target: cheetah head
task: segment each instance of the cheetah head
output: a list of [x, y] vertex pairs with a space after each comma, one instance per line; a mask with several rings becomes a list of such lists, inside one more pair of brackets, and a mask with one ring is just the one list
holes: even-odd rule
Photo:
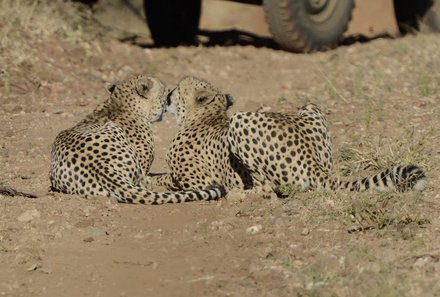
[[109, 85], [107, 89], [110, 94], [110, 98], [109, 100], [114, 107], [122, 111], [141, 116], [151, 122], [160, 121], [164, 112], [166, 101], [166, 94], [164, 85], [159, 79], [142, 75], [136, 75], [121, 83]]
[[205, 112], [209, 110], [213, 111], [217, 110], [226, 111], [233, 103], [233, 98], [228, 94], [224, 94], [208, 82], [198, 78], [189, 76], [182, 79], [176, 87], [167, 95], [167, 105], [166, 110], [174, 115], [178, 124], [182, 125], [187, 117], [198, 114], [198, 112]]

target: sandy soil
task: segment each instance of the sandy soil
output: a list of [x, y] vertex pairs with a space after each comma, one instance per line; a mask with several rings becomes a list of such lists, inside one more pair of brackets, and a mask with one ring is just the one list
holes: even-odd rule
[[[7, 296], [440, 296], [440, 185], [440, 100], [439, 95], [440, 69], [440, 37], [435, 35], [410, 36], [402, 39], [383, 39], [308, 55], [293, 54], [261, 46], [231, 46], [160, 48], [147, 48], [117, 41], [101, 27], [78, 26], [91, 15], [82, 8], [68, 4], [61, 12], [49, 5], [31, 8], [18, 7], [21, 14], [4, 16], [13, 5], [1, 7], [0, 27], [5, 34], [0, 44], [0, 184], [37, 194], [40, 198], [33, 199], [0, 195], [0, 295]], [[330, 120], [336, 158], [336, 175], [360, 176], [391, 165], [417, 163], [426, 168], [429, 181], [427, 189], [420, 193], [297, 193], [286, 199], [266, 199], [257, 195], [244, 196], [236, 193], [218, 202], [155, 206], [142, 206], [115, 204], [104, 198], [89, 200], [78, 197], [49, 192], [48, 170], [51, 142], [60, 131], [73, 125], [105, 98], [104, 82], [124, 78], [135, 73], [149, 73], [169, 84], [175, 83], [185, 75], [195, 75], [206, 79], [234, 96], [236, 103], [232, 110], [255, 110], [262, 106], [278, 111], [293, 111], [309, 100], [320, 105]], [[176, 128], [173, 117], [168, 116], [155, 126], [156, 154], [153, 172], [166, 171], [165, 152]], [[71, 18], [65, 18], [66, 11], [72, 11]]]

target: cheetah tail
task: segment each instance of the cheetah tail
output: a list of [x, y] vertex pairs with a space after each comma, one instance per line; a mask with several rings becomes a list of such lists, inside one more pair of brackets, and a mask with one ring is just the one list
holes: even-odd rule
[[382, 171], [375, 175], [368, 177], [366, 177], [360, 180], [353, 181], [331, 180], [329, 185], [332, 190], [347, 190], [357, 192], [372, 189], [380, 191], [395, 191], [402, 192], [410, 190], [416, 190], [420, 191], [423, 190], [426, 184], [426, 179], [425, 172], [420, 167], [413, 165], [408, 166], [396, 166]]
[[202, 201], [217, 200], [223, 197], [227, 194], [223, 185], [214, 184], [202, 190], [195, 190], [175, 192], [157, 192], [147, 191], [141, 186], [137, 187], [133, 187], [127, 190], [124, 195], [116, 197], [117, 201], [121, 203], [148, 204], [155, 205], [169, 203], [178, 203], [194, 201]]

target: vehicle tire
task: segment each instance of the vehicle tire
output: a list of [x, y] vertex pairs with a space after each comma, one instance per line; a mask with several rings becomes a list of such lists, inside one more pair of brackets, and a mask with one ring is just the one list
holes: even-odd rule
[[196, 35], [198, 31], [201, 9], [201, 0], [144, 0], [144, 8], [147, 21], [152, 37], [156, 45], [161, 46], [176, 46], [180, 44], [194, 44], [196, 41]]
[[346, 30], [351, 17], [352, 10], [354, 6], [354, 0], [264, 0], [263, 3], [269, 27], [275, 41], [284, 49], [295, 52], [309, 52], [329, 49], [335, 47], [338, 43], [342, 35]]

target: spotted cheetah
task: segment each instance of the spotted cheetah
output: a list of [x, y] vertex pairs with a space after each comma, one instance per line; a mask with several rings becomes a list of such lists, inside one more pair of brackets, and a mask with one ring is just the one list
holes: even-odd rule
[[296, 185], [303, 191], [323, 188], [333, 190], [363, 191], [368, 189], [404, 191], [411, 189], [422, 190], [426, 182], [424, 170], [416, 166], [396, 166], [385, 170], [373, 176], [354, 181], [344, 181], [332, 176], [332, 150], [327, 121], [318, 107], [313, 104], [307, 104], [296, 113], [252, 112], [239, 112], [232, 116], [230, 121], [229, 138], [231, 152], [247, 167], [256, 180], [267, 182], [275, 189], [285, 185]]
[[180, 81], [176, 88], [169, 94], [167, 110], [175, 115], [178, 125], [178, 131], [167, 152], [167, 160], [170, 170], [169, 174], [151, 178], [151, 184], [156, 185], [161, 185], [173, 190], [180, 190], [201, 189], [214, 183], [223, 185], [227, 191], [234, 189], [249, 189], [254, 186], [249, 173], [230, 152], [227, 135], [228, 134], [229, 118], [226, 111], [233, 103], [233, 99], [230, 95], [222, 93], [208, 82], [194, 77], [186, 77]]
[[131, 78], [119, 84], [112, 85], [108, 90], [110, 94], [108, 99], [83, 120], [72, 128], [62, 131], [56, 138], [52, 148], [50, 174], [51, 188], [56, 191], [84, 196], [102, 195], [114, 198], [119, 202], [149, 204], [176, 203], [197, 200], [206, 200], [215, 199], [225, 195], [223, 187], [207, 184], [205, 190], [174, 193], [158, 193], [149, 191], [141, 185], [141, 181], [150, 168], [153, 160], [153, 144], [151, 123], [160, 120], [165, 107], [166, 99], [165, 89], [162, 83], [156, 78], [139, 75]]

